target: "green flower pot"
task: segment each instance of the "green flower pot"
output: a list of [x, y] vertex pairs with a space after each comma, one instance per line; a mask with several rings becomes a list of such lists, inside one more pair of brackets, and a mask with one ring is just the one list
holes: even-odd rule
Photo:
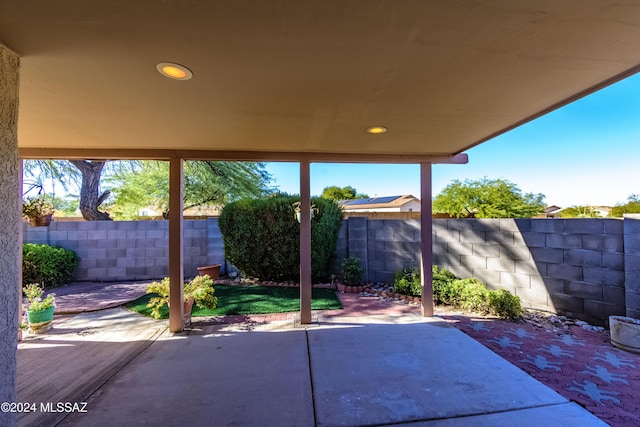
[[45, 310], [35, 311], [27, 311], [27, 315], [29, 322], [30, 326], [36, 326], [42, 323], [51, 322], [53, 318], [54, 312], [54, 307], [51, 307]]

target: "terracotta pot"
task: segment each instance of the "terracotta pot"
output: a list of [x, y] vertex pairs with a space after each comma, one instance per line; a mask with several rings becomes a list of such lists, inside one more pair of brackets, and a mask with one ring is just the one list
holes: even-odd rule
[[28, 219], [30, 226], [35, 227], [44, 226], [48, 226], [50, 223], [52, 219], [52, 214], [47, 214], [49, 215], [45, 215], [38, 217], [34, 218], [30, 218]]
[[198, 272], [200, 276], [209, 275], [209, 277], [213, 280], [217, 279], [220, 275], [220, 272], [221, 264], [215, 264], [213, 265], [204, 266], [200, 267], [197, 267]]
[[193, 299], [189, 299], [189, 300], [183, 302], [183, 313], [184, 325], [186, 326], [190, 326], [191, 324], [191, 318], [194, 301]]
[[[183, 301], [183, 315], [184, 325], [186, 326], [190, 326], [191, 324], [191, 320], [192, 310], [194, 303], [194, 299], [188, 299], [190, 300]], [[170, 304], [168, 300], [167, 302], [167, 306], [170, 307]]]

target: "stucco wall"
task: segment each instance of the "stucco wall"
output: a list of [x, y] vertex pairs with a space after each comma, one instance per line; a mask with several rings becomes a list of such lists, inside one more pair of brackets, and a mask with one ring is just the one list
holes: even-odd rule
[[[0, 402], [16, 402], [16, 353], [19, 320], [21, 260], [20, 249], [20, 218], [21, 170], [18, 155], [18, 141], [17, 136], [19, 73], [20, 59], [15, 53], [0, 45], [0, 231], [0, 386]], [[0, 426], [12, 426], [16, 424], [16, 413], [0, 411]]]

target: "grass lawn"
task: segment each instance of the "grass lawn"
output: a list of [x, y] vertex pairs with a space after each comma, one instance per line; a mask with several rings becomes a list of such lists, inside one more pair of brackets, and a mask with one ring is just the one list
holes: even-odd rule
[[[223, 285], [215, 285], [215, 295], [218, 299], [218, 307], [212, 310], [208, 309], [202, 309], [194, 305], [192, 312], [192, 317], [205, 316], [219, 316], [235, 314], [261, 314], [300, 311], [299, 288], [273, 287], [267, 287], [252, 285], [241, 286]], [[342, 305], [334, 289], [312, 289], [312, 310], [341, 309]], [[127, 304], [126, 307], [145, 316], [150, 316], [150, 310], [145, 307], [149, 300], [155, 294], [147, 294]], [[168, 318], [169, 309], [166, 305], [160, 310], [163, 319]]]

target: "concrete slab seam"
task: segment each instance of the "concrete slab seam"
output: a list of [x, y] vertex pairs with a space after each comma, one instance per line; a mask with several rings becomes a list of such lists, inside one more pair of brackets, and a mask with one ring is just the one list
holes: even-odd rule
[[[444, 421], [454, 419], [469, 419], [480, 416], [491, 415], [505, 414], [513, 412], [517, 412], [530, 409], [534, 409], [548, 407], [559, 407], [567, 405], [572, 405], [572, 401], [568, 401], [561, 403], [554, 403], [530, 406], [500, 411], [486, 412], [481, 412], [450, 417], [437, 417], [416, 419], [412, 420], [389, 422], [387, 423], [375, 424], [375, 427], [395, 426], [402, 425], [412, 426], [411, 424], [435, 421]], [[591, 415], [587, 410], [578, 405], [581, 408], [588, 414]]]
[[309, 376], [311, 392], [311, 397], [313, 413], [314, 427], [317, 427], [317, 422], [316, 403], [314, 389], [314, 385], [312, 365], [311, 355], [308, 330], [309, 329], [305, 328], [305, 338], [308, 361]]

